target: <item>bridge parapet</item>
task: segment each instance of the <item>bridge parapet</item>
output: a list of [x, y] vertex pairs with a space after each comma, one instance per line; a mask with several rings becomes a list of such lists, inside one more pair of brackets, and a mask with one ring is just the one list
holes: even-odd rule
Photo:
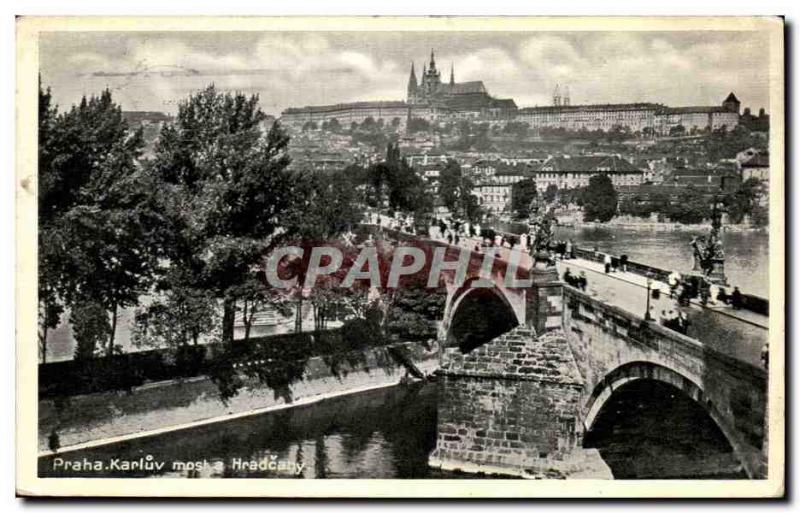
[[[669, 281], [669, 276], [672, 271], [659, 268], [639, 262], [628, 260], [626, 266], [627, 272], [650, 278], [654, 280], [666, 283]], [[769, 311], [769, 300], [765, 298], [750, 294], [742, 293], [742, 308], [763, 316], [767, 316]], [[605, 253], [577, 247], [573, 250], [576, 257], [592, 262], [603, 263], [605, 255]], [[615, 260], [618, 258], [612, 256]]]

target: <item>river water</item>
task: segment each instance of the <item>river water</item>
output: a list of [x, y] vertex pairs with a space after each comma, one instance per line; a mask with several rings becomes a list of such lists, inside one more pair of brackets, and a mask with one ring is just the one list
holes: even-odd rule
[[[578, 246], [590, 249], [596, 246], [602, 252], [606, 252], [616, 255], [627, 254], [630, 260], [667, 270], [676, 270], [680, 272], [687, 272], [692, 270], [692, 249], [690, 245], [693, 235], [707, 235], [707, 232], [654, 229], [607, 227], [556, 227], [554, 238], [564, 240], [572, 238]], [[723, 235], [723, 244], [726, 257], [725, 262], [725, 271], [730, 283], [739, 287], [743, 292], [765, 297], [769, 296], [769, 262], [768, 233], [759, 231], [725, 231]]]
[[[418, 383], [374, 390], [326, 400], [308, 405], [49, 457], [39, 458], [40, 477], [173, 477], [323, 478], [475, 478], [475, 475], [438, 471], [427, 466], [428, 455], [435, 445], [437, 387], [435, 383]], [[597, 448], [615, 476], [621, 478], [687, 477], [724, 478], [742, 477], [726, 443], [711, 421], [703, 418], [702, 410], [675, 390], [659, 390], [654, 399], [652, 390], [632, 389], [617, 401], [610, 401], [608, 409], [598, 417], [597, 430], [588, 435], [586, 445]], [[126, 462], [140, 462], [164, 465], [160, 468], [125, 470]], [[65, 468], [64, 461], [80, 465], [81, 469]]]

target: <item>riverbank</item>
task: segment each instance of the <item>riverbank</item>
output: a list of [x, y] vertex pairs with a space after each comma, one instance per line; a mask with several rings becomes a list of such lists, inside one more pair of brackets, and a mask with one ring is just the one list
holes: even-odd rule
[[[687, 224], [665, 221], [655, 221], [625, 217], [616, 217], [606, 222], [589, 222], [575, 219], [571, 218], [558, 218], [558, 225], [563, 227], [572, 228], [615, 228], [631, 230], [662, 231], [671, 232], [675, 231], [684, 232], [708, 232], [711, 228], [710, 223]], [[722, 231], [738, 233], [745, 232], [755, 232], [768, 233], [768, 227], [759, 227], [746, 224], [723, 224]]]
[[401, 343], [362, 351], [333, 366], [326, 356], [312, 357], [306, 362], [302, 378], [277, 391], [252, 379], [246, 380], [240, 392], [226, 403], [220, 400], [217, 385], [207, 377], [147, 384], [128, 392], [110, 392], [82, 395], [60, 400], [49, 399], [39, 400], [39, 456], [49, 455], [51, 433], [57, 433], [60, 453], [160, 434], [314, 402], [328, 398], [398, 384], [407, 374], [406, 368], [392, 357], [390, 348], [400, 348], [423, 374], [429, 374], [438, 367], [438, 346], [428, 350], [418, 343]]

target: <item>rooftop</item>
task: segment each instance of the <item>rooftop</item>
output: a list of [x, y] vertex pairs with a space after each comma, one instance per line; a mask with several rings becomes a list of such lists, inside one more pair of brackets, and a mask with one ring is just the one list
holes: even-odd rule
[[552, 157], [540, 165], [537, 169], [550, 168], [554, 171], [583, 172], [583, 173], [603, 171], [613, 173], [619, 173], [642, 172], [639, 169], [627, 161], [617, 156], [577, 156], [575, 157]]

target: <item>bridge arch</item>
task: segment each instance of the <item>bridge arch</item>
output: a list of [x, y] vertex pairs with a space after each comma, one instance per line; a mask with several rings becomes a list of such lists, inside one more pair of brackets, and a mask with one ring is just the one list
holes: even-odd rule
[[[466, 281], [464, 285], [449, 294], [444, 316], [444, 334], [446, 347], [459, 347], [464, 354], [488, 341], [524, 323], [524, 294], [521, 301], [504, 288], [494, 285], [487, 287], [471, 287], [472, 283], [478, 279], [474, 278]], [[522, 302], [522, 309], [517, 305]]]
[[597, 383], [587, 401], [584, 419], [585, 433], [590, 432], [604, 406], [614, 397], [617, 390], [634, 381], [641, 380], [651, 380], [669, 385], [681, 392], [704, 410], [722, 434], [730, 446], [736, 459], [740, 462], [748, 477], [753, 478], [758, 476], [757, 464], [750, 455], [750, 451], [737, 435], [734, 427], [729, 424], [706, 393], [704, 387], [677, 371], [657, 363], [646, 361], [635, 361], [621, 365], [607, 374]]

